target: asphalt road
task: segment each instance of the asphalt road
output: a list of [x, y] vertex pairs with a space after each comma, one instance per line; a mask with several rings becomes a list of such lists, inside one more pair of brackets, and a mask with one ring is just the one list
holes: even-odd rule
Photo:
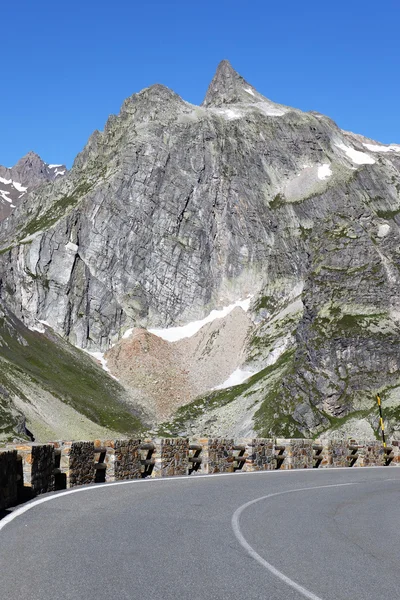
[[274, 600], [378, 600], [400, 599], [400, 468], [375, 468], [273, 472], [130, 482], [122, 485], [92, 486], [64, 496], [49, 495], [10, 522], [0, 521], [0, 600]]

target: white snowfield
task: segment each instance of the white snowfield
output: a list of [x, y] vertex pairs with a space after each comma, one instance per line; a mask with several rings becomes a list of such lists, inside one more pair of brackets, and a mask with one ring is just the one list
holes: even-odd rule
[[105, 371], [114, 379], [118, 381], [117, 377], [114, 376], [110, 371], [110, 370], [107, 365], [107, 361], [104, 356], [104, 353], [101, 352], [91, 351], [84, 349], [80, 349], [82, 350], [86, 353], [93, 357], [100, 362], [103, 369]]
[[17, 191], [21, 192], [25, 192], [27, 191], [27, 187], [22, 186], [21, 184], [15, 181], [12, 182], [13, 185]]
[[[254, 370], [237, 368], [229, 377], [228, 379], [218, 386], [213, 389], [217, 390], [224, 389], [241, 384], [249, 379], [249, 378], [258, 373], [266, 367], [275, 364], [280, 357], [287, 349], [291, 338], [291, 334], [283, 340], [281, 340], [280, 345], [270, 352], [266, 362], [262, 368], [258, 370]], [[293, 302], [293, 306], [297, 305]]]
[[13, 202], [12, 201], [11, 199], [7, 197], [9, 193], [9, 192], [0, 190], [0, 197], [4, 200], [9, 203]]
[[280, 345], [273, 350], [269, 354], [266, 362], [262, 368], [258, 370], [254, 370], [237, 368], [229, 377], [228, 379], [218, 386], [213, 389], [217, 390], [224, 389], [234, 386], [239, 385], [246, 381], [251, 377], [255, 375], [268, 366], [274, 365], [280, 357], [286, 350], [288, 346], [290, 341], [291, 335], [281, 341]]
[[288, 111], [276, 105], [275, 105], [271, 101], [271, 103], [264, 101], [252, 105], [252, 107], [257, 108], [263, 112], [266, 116], [282, 116]]
[[101, 363], [102, 367], [105, 371], [110, 372], [108, 367], [107, 366], [107, 362], [104, 356], [104, 353], [98, 352], [89, 351], [85, 349], [83, 350], [88, 354], [92, 356], [96, 359]]
[[64, 165], [58, 164], [50, 164], [47, 166], [51, 169], [61, 167]]
[[221, 109], [217, 109], [218, 114], [222, 115], [223, 116], [228, 120], [232, 120], [239, 119], [245, 114], [244, 112], [237, 109], [223, 108]]
[[[238, 107], [230, 108], [213, 108], [212, 111], [228, 120], [232, 120], [239, 119], [246, 116], [253, 110], [257, 109], [264, 113], [267, 116], [271, 116], [275, 117], [284, 115], [287, 111], [274, 103], [266, 101], [260, 101], [253, 104], [245, 104]], [[254, 96], [256, 95], [249, 89], [245, 89], [250, 94]]]
[[25, 192], [27, 189], [27, 188], [23, 186], [18, 182], [14, 181], [11, 179], [8, 180], [4, 178], [0, 177], [0, 183], [2, 183], [6, 185], [12, 185], [17, 191], [21, 192]]
[[332, 175], [332, 172], [329, 163], [325, 163], [318, 167], [318, 177], [320, 180], [324, 180], [328, 178]]
[[340, 144], [335, 144], [338, 148], [344, 151], [347, 156], [351, 159], [353, 163], [361, 165], [364, 164], [375, 164], [376, 161], [370, 156], [368, 154], [358, 151], [353, 148], [342, 143], [338, 143]]
[[125, 332], [122, 337], [122, 339], [126, 339], [130, 337], [131, 336], [133, 332], [133, 328], [131, 328], [126, 331]]
[[229, 377], [225, 382], [214, 388], [216, 390], [225, 389], [234, 386], [240, 385], [256, 373], [253, 371], [237, 368]]
[[393, 144], [387, 145], [382, 145], [370, 144], [364, 143], [363, 145], [369, 150], [373, 152], [392, 152], [390, 151], [399, 152], [400, 154], [400, 145]]
[[[172, 342], [191, 337], [197, 333], [203, 326], [217, 319], [224, 318], [237, 307], [242, 308], [246, 313], [249, 309], [252, 295], [244, 300], [239, 300], [232, 304], [219, 310], [213, 310], [208, 316], [201, 320], [191, 322], [186, 325], [178, 327], [174, 327], [163, 329], [149, 329], [149, 332], [167, 341]], [[130, 336], [133, 330], [128, 330], [123, 337], [125, 338]]]
[[28, 326], [28, 328], [29, 330], [38, 332], [42, 334], [46, 332], [45, 326], [52, 328], [47, 321], [38, 319], [40, 320], [37, 320], [35, 325]]
[[39, 325], [35, 325], [29, 326], [28, 324], [28, 328], [30, 331], [37, 332], [38, 332], [42, 334], [45, 333], [45, 328]]

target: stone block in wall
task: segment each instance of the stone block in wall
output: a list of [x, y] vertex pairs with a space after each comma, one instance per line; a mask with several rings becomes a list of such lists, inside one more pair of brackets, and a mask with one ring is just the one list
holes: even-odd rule
[[246, 445], [246, 452], [247, 458], [242, 470], [248, 472], [253, 472], [267, 470], [276, 470], [276, 462], [274, 448], [274, 439], [256, 438], [251, 439], [240, 440]]
[[137, 439], [131, 439], [127, 440], [116, 440], [114, 444], [114, 473], [116, 481], [123, 480], [138, 479], [142, 477], [141, 451], [140, 450], [141, 440]]
[[208, 471], [210, 474], [228, 472], [233, 472], [234, 470], [233, 448], [235, 444], [234, 439], [218, 439], [214, 438], [212, 439], [208, 439]]
[[161, 477], [170, 476], [178, 476], [187, 475], [189, 470], [189, 442], [188, 438], [165, 438], [160, 440], [161, 464]]
[[393, 459], [390, 464], [390, 466], [400, 466], [400, 441], [398, 440], [391, 440], [388, 445], [392, 448], [393, 458]]
[[314, 455], [313, 448], [314, 441], [310, 439], [292, 439], [278, 438], [275, 444], [275, 448], [282, 446], [286, 447], [282, 455], [284, 459], [281, 463], [280, 469], [285, 470], [311, 468], [313, 468], [314, 463], [313, 458]]
[[54, 446], [49, 444], [44, 445], [32, 445], [32, 452], [31, 485], [33, 493], [36, 495], [54, 491], [55, 487], [55, 480], [54, 476], [55, 464], [55, 457]]
[[327, 444], [327, 448], [329, 459], [329, 464], [328, 466], [333, 468], [346, 467], [348, 466], [348, 462], [347, 457], [349, 453], [348, 443], [343, 441], [337, 440], [332, 440]]
[[95, 468], [95, 454], [93, 442], [63, 442], [61, 449], [61, 459], [60, 466], [61, 470], [66, 476], [67, 487], [74, 487], [80, 485], [87, 485], [95, 482], [96, 469]]
[[385, 458], [385, 454], [382, 442], [375, 440], [373, 441], [364, 443], [360, 445], [358, 451], [359, 457], [357, 461], [354, 466], [358, 466], [362, 467], [369, 466], [384, 466], [386, 461]]
[[238, 447], [245, 447], [245, 443], [236, 441], [231, 438], [225, 439], [217, 438], [219, 439], [212, 438], [214, 439], [208, 439], [208, 472], [211, 473], [235, 472], [240, 465], [242, 469], [247, 459], [245, 451], [243, 460], [239, 461], [237, 460], [239, 453]]
[[10, 450], [8, 451], [0, 452], [0, 510], [3, 510], [17, 504], [19, 499], [19, 492], [22, 482], [21, 480], [22, 476], [21, 461], [16, 450]]

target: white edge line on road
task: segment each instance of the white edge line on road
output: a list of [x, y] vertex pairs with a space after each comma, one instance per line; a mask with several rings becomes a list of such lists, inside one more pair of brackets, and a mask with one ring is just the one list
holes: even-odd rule
[[[225, 473], [207, 474], [194, 476], [192, 475], [173, 477], [159, 478], [152, 478], [129, 480], [99, 484], [93, 484], [86, 487], [78, 487], [49, 495], [35, 500], [19, 507], [14, 510], [0, 521], [0, 531], [8, 524], [16, 518], [33, 508], [39, 505], [67, 495], [83, 492], [95, 491], [101, 488], [122, 485], [133, 484], [156, 483], [178, 481], [189, 479], [193, 481], [200, 481], [205, 478], [211, 478], [235, 476], [236, 477], [250, 475], [257, 476], [266, 475], [270, 476], [274, 474], [282, 476], [283, 474], [296, 473], [315, 473], [316, 469], [293, 469], [289, 470], [278, 470], [253, 472]], [[353, 470], [359, 471], [362, 468], [338, 467], [322, 469], [318, 472], [325, 472]], [[363, 467], [362, 470], [371, 469], [386, 469], [387, 467], [376, 466], [374, 467]]]
[[356, 481], [350, 483], [334, 484], [304, 488], [300, 488], [286, 491], [269, 494], [250, 501], [239, 507], [233, 514], [231, 522], [234, 534], [240, 544], [251, 557], [286, 584], [291, 587], [310, 600], [322, 600], [321, 598], [305, 588], [287, 576], [259, 555], [247, 541], [241, 532], [239, 522], [241, 514], [250, 506], [264, 500], [281, 495], [305, 491], [335, 487], [350, 486], [359, 484]]

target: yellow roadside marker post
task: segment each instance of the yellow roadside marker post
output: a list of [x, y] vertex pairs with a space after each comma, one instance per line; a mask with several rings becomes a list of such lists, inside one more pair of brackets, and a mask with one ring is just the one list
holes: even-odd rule
[[386, 444], [383, 419], [381, 400], [381, 399], [378, 393], [376, 397], [377, 398], [380, 420], [380, 425], [382, 436], [385, 460], [385, 465], [388, 466], [387, 458], [386, 453]]

